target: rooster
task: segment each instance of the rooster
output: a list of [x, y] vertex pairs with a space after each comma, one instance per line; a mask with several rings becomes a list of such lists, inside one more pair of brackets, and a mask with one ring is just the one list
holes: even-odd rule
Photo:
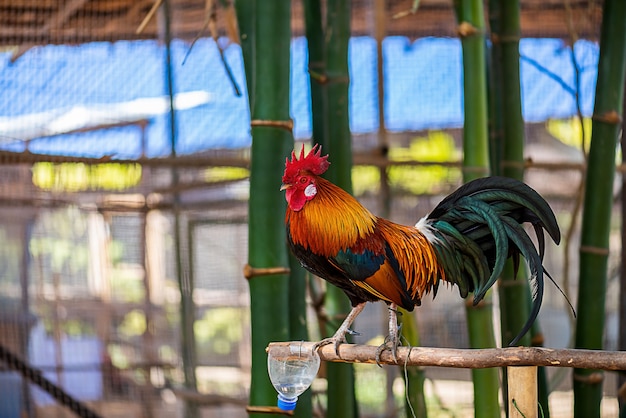
[[[544, 273], [550, 277], [542, 265], [545, 245], [544, 229], [557, 245], [560, 240], [560, 231], [553, 212], [545, 200], [526, 184], [510, 178], [498, 177], [481, 178], [467, 183], [442, 200], [432, 212], [412, 226], [404, 226], [374, 215], [349, 194], [321, 176], [329, 167], [328, 155], [323, 156], [317, 144], [306, 156], [303, 147], [299, 159], [293, 151], [287, 159], [281, 187], [286, 193], [287, 206], [285, 220], [289, 247], [306, 269], [344, 291], [351, 303], [352, 309], [334, 335], [320, 342], [317, 346], [334, 343], [336, 350], [343, 343], [352, 323], [368, 302], [385, 301], [389, 306], [389, 337], [379, 350], [390, 349], [395, 359], [399, 340], [396, 310], [398, 306], [410, 311], [420, 304], [423, 297], [430, 292], [435, 296], [441, 282], [458, 285], [460, 296], [466, 298], [472, 291], [474, 305], [478, 304], [499, 277], [508, 258], [512, 257], [516, 274], [522, 255], [529, 265], [533, 305], [529, 317], [523, 328], [509, 345], [515, 345], [531, 327], [538, 314], [543, 297]], [[534, 227], [538, 249], [521, 225], [527, 222]]]

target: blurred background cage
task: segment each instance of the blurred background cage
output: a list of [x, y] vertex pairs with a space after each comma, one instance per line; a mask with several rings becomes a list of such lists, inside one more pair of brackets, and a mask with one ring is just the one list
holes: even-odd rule
[[[182, 417], [186, 401], [198, 406], [200, 416], [245, 416], [250, 365], [248, 287], [241, 271], [247, 260], [247, 212], [250, 121], [234, 12], [229, 3], [198, 0], [45, 0], [0, 0], [1, 86], [0, 121], [0, 345], [26, 361], [74, 397], [105, 417]], [[417, 13], [411, 13], [412, 1], [353, 1], [352, 38], [350, 45], [350, 112], [354, 151], [354, 193], [375, 213], [412, 225], [460, 183], [462, 108], [461, 53], [451, 1], [422, 0]], [[576, 113], [589, 118], [593, 105], [602, 1], [522, 0], [521, 72], [524, 115], [527, 125], [527, 182], [548, 198], [570, 240], [559, 248], [548, 247], [546, 266], [575, 305], [578, 228], [575, 213], [584, 162]], [[454, 292], [441, 289], [435, 303], [427, 299], [417, 313], [424, 346], [467, 347], [464, 310]], [[64, 406], [0, 361], [0, 416], [71, 417]], [[309, 89], [301, 2], [293, 1], [291, 106], [296, 140], [305, 141], [311, 136]], [[363, 416], [394, 416], [398, 370], [356, 365], [357, 395]], [[428, 369], [430, 403], [444, 415], [471, 416], [471, 385], [468, 370]], [[540, 317], [548, 347], [567, 347], [571, 337], [571, 319], [565, 299], [550, 285]], [[383, 304], [369, 306], [357, 321], [358, 343], [380, 341], [387, 325]], [[555, 404], [554, 417], [569, 416], [568, 370], [551, 373]], [[606, 349], [617, 348], [617, 279], [610, 280]], [[611, 264], [618, 277], [619, 221], [615, 216]], [[608, 373], [606, 417], [617, 416], [614, 388]], [[311, 338], [320, 337], [311, 311]]]

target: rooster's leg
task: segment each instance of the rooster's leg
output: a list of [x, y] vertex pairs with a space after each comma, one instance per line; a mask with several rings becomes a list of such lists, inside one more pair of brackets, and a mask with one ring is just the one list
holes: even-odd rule
[[389, 328], [389, 333], [383, 344], [379, 346], [376, 355], [376, 362], [380, 367], [380, 356], [382, 352], [388, 349], [391, 351], [392, 357], [397, 364], [397, 348], [400, 344], [399, 333], [399, 329], [397, 319], [397, 305], [392, 302], [388, 308], [389, 312], [389, 320], [388, 324]]
[[363, 302], [353, 307], [341, 325], [337, 330], [333, 336], [322, 340], [314, 345], [313, 350], [315, 350], [322, 346], [330, 344], [334, 344], [336, 354], [339, 355], [338, 349], [339, 345], [346, 342], [345, 333], [351, 332], [350, 327], [355, 319], [361, 312], [364, 308], [367, 302]]

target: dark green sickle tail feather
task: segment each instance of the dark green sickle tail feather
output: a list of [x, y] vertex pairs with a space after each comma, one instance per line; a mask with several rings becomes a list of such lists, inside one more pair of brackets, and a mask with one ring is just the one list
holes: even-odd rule
[[[520, 255], [526, 259], [530, 270], [530, 280], [533, 303], [529, 318], [523, 328], [510, 344], [514, 346], [530, 328], [538, 314], [543, 299], [544, 277], [543, 259], [545, 247], [544, 229], [557, 245], [560, 240], [560, 231], [553, 212], [545, 200], [535, 191], [524, 183], [506, 177], [488, 177], [475, 180], [464, 185], [443, 200], [427, 217], [426, 224], [430, 233], [435, 237], [431, 241], [444, 268], [446, 280], [458, 285], [462, 297], [466, 297], [469, 291], [474, 293], [474, 304], [480, 302], [499, 277], [508, 258], [513, 257], [516, 275], [520, 264]], [[525, 222], [533, 225], [538, 244], [537, 248], [522, 226]]]

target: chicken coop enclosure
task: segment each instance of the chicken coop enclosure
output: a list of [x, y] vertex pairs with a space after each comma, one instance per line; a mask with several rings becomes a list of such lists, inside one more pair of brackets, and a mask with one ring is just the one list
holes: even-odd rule
[[[17, 1], [0, 0], [0, 81], [3, 94], [0, 109], [0, 348], [15, 355], [74, 399], [104, 417], [243, 417], [248, 400], [251, 343], [248, 285], [242, 271], [247, 262], [250, 147], [250, 116], [235, 12], [230, 1], [169, 0]], [[411, 226], [463, 181], [461, 168], [463, 112], [462, 54], [451, 0], [422, 0], [413, 14], [411, 0], [352, 1], [350, 50], [350, 128], [352, 133], [354, 193], [372, 212]], [[546, 246], [545, 265], [574, 306], [576, 301], [581, 184], [585, 167], [580, 126], [590, 127], [599, 54], [602, 1], [521, 0], [520, 72], [525, 126], [525, 181], [546, 198], [555, 212], [565, 238], [561, 246]], [[73, 417], [70, 408], [0, 356], [0, 417]], [[424, 300], [416, 315], [423, 346], [468, 347], [464, 305], [455, 289], [441, 289], [435, 300]], [[308, 143], [312, 133], [309, 78], [302, 2], [292, 1], [290, 106], [296, 142]], [[356, 364], [356, 394], [362, 416], [411, 416], [399, 406], [400, 370]], [[428, 402], [435, 416], [472, 416], [470, 371], [427, 367]], [[539, 318], [547, 347], [571, 347], [574, 321], [566, 298], [549, 283]], [[622, 218], [616, 198], [612, 231], [604, 349], [618, 350], [618, 303]], [[359, 343], [380, 343], [386, 330], [385, 306], [370, 305], [356, 322]], [[571, 416], [571, 371], [550, 371], [552, 417]], [[607, 372], [602, 416], [618, 417], [616, 376]], [[313, 301], [308, 298], [311, 339], [320, 338]], [[324, 381], [314, 384], [315, 397], [324, 398]]]

